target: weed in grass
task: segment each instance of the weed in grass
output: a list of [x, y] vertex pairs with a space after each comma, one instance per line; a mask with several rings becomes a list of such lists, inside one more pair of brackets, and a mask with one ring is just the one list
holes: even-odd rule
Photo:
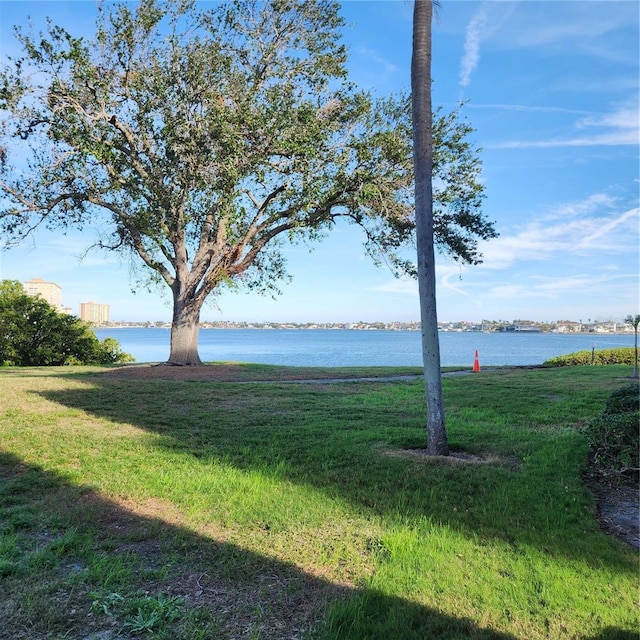
[[121, 594], [102, 589], [101, 590], [89, 592], [89, 595], [93, 600], [91, 608], [94, 613], [101, 613], [108, 616], [112, 616], [125, 602], [125, 598]]
[[155, 596], [146, 595], [142, 597], [132, 598], [124, 604], [127, 615], [124, 626], [134, 633], [151, 632], [157, 631], [160, 626], [172, 623], [181, 617], [183, 601], [180, 597], [168, 597], [161, 594]]
[[93, 599], [91, 609], [93, 613], [106, 616], [118, 624], [117, 620], [123, 620], [121, 627], [134, 634], [143, 634], [148, 633], [162, 635], [164, 630], [182, 617], [184, 600], [176, 596], [167, 596], [160, 594], [154, 596], [147, 594], [135, 594], [127, 596], [104, 589], [100, 589], [89, 594]]

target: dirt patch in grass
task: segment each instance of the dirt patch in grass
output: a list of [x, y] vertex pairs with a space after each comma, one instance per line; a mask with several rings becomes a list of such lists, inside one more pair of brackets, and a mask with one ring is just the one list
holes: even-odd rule
[[625, 542], [635, 548], [640, 549], [640, 489], [637, 484], [631, 484], [615, 485], [599, 483], [591, 483], [591, 487], [596, 499], [598, 519], [603, 530]]
[[170, 584], [164, 586], [164, 591], [183, 598], [190, 607], [215, 612], [219, 627], [219, 637], [234, 638], [242, 636], [281, 639], [297, 638], [309, 632], [316, 624], [327, 602], [339, 598], [341, 589], [316, 581], [307, 581], [292, 572], [272, 572], [255, 576], [251, 581], [234, 581], [213, 576], [206, 572], [187, 573], [173, 579]]
[[452, 450], [448, 456], [436, 456], [428, 454], [426, 448], [398, 449], [386, 448], [381, 450], [382, 454], [392, 457], [418, 461], [458, 466], [489, 464], [504, 466], [516, 470], [520, 467], [520, 463], [517, 459], [493, 454], [476, 454], [465, 451]]

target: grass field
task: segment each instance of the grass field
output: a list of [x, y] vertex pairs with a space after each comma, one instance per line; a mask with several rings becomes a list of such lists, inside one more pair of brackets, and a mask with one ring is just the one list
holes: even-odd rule
[[[114, 378], [99, 368], [0, 369], [0, 640], [160, 638], [165, 639], [454, 639], [459, 638], [623, 640], [638, 637], [638, 552], [600, 531], [593, 496], [582, 480], [588, 451], [579, 427], [602, 410], [610, 391], [629, 382], [630, 366], [488, 371], [443, 379], [450, 445], [468, 459], [430, 459], [421, 454], [425, 443], [423, 383], [419, 380], [286, 384], [282, 368], [238, 367], [238, 382]], [[250, 383], [257, 372], [272, 383]], [[357, 375], [381, 373], [362, 369]]]

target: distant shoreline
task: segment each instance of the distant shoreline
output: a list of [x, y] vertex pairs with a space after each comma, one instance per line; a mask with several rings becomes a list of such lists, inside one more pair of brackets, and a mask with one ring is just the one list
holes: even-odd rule
[[[333, 331], [338, 330], [361, 331], [420, 331], [420, 323], [404, 323], [400, 322], [386, 323], [306, 323], [233, 323], [206, 322], [199, 325], [201, 330], [245, 330], [249, 329], [262, 330], [322, 330]], [[526, 328], [515, 330], [506, 330], [502, 328], [480, 329], [473, 325], [467, 328], [458, 328], [440, 327], [438, 331], [444, 333], [479, 333], [520, 334], [526, 335], [534, 333], [542, 333], [573, 336], [578, 335], [633, 335], [633, 328], [588, 330], [566, 329], [560, 331], [555, 324], [548, 328]], [[139, 323], [113, 323], [97, 325], [93, 325], [93, 329], [107, 330], [145, 329], [171, 329], [171, 323], [156, 323], [143, 322]]]

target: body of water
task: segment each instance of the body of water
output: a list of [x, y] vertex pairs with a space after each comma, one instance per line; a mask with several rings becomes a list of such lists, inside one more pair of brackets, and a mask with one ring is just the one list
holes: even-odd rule
[[[202, 361], [226, 361], [298, 366], [422, 366], [421, 337], [419, 331], [320, 329], [201, 329], [199, 341], [199, 353]], [[441, 366], [472, 366], [477, 349], [481, 366], [536, 365], [556, 356], [582, 350], [633, 347], [633, 334], [585, 334], [569, 335], [542, 333], [510, 333], [440, 332]], [[169, 357], [170, 330], [157, 328], [111, 328], [95, 330], [100, 339], [113, 336], [120, 343], [122, 350], [132, 354], [138, 362], [163, 362]]]

